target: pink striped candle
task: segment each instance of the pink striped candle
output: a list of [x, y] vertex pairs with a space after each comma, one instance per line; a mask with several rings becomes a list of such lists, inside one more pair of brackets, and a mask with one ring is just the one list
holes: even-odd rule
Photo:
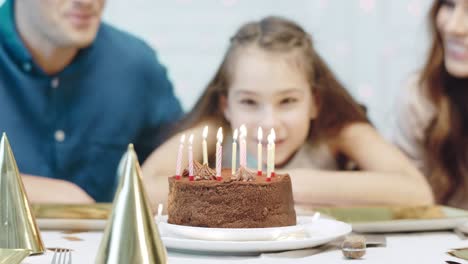
[[208, 126], [205, 126], [202, 133], [203, 140], [202, 142], [203, 160], [203, 165], [208, 165], [208, 158], [207, 141], [206, 141], [208, 134]]
[[194, 172], [193, 155], [193, 139], [194, 135], [192, 133], [189, 138], [188, 154], [189, 164], [189, 180], [192, 181], [194, 180]]
[[222, 128], [221, 126], [218, 130], [217, 135], [216, 154], [216, 176], [218, 181], [221, 181], [222, 179], [221, 173], [222, 167], [222, 145], [223, 137]]
[[185, 134], [184, 134], [181, 136], [180, 143], [178, 151], [176, 167], [176, 179], [179, 180], [180, 180], [181, 176], [181, 167], [183, 151], [185, 140]]
[[232, 158], [231, 163], [232, 171], [232, 175], [235, 175], [237, 163], [236, 159], [237, 157], [237, 145], [238, 129], [235, 129], [233, 134], [232, 151]]
[[246, 168], [247, 166], [247, 149], [246, 142], [247, 130], [245, 125], [242, 125], [240, 128], [240, 167], [242, 167]]
[[276, 137], [274, 129], [271, 129], [271, 131], [267, 138], [268, 139], [267, 152], [267, 181], [271, 181], [271, 177], [274, 177], [275, 175], [275, 141]]
[[262, 156], [262, 145], [263, 135], [263, 131], [261, 127], [259, 127], [258, 130], [257, 137], [258, 141], [257, 148], [257, 174], [258, 176], [262, 176], [262, 167], [263, 163]]
[[274, 177], [275, 175], [275, 145], [276, 137], [275, 130], [272, 128], [270, 133], [271, 135], [272, 144], [271, 149], [272, 154], [271, 159], [271, 177]]

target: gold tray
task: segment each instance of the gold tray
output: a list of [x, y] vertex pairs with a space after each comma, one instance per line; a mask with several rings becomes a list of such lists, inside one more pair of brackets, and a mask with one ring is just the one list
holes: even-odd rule
[[[341, 221], [351, 223], [402, 220], [442, 219], [449, 218], [463, 218], [468, 217], [468, 211], [460, 209], [444, 206], [411, 206], [389, 207], [324, 207], [314, 208], [298, 207], [298, 215], [305, 214], [309, 214], [312, 212], [317, 211]], [[112, 203], [97, 203], [95, 204], [75, 204], [71, 205], [63, 204], [33, 204], [32, 208], [36, 218], [80, 219], [107, 219], [112, 208]]]
[[468, 221], [468, 211], [451, 207], [435, 205], [437, 206], [410, 206], [388, 207], [348, 207], [320, 208], [312, 209], [320, 212], [324, 215], [342, 221], [349, 223], [353, 226], [353, 231], [358, 232], [397, 232], [441, 230], [452, 229]]
[[94, 204], [75, 204], [71, 205], [63, 204], [33, 204], [32, 209], [36, 218], [59, 219], [107, 219], [111, 211], [112, 207], [112, 203], [98, 203]]
[[445, 218], [468, 217], [468, 211], [460, 209], [443, 206], [402, 206], [398, 207], [352, 207], [320, 208], [316, 208], [315, 210], [342, 221], [356, 223], [363, 222], [389, 221], [394, 220], [406, 220], [410, 219], [414, 220], [429, 219], [441, 219]]
[[[451, 207], [435, 205], [437, 206], [401, 206], [397, 207], [393, 206], [389, 207], [330, 207], [314, 208], [297, 206], [296, 211], [298, 215], [309, 215], [316, 211], [321, 212], [322, 217], [328, 217], [352, 224], [354, 232], [397, 232], [420, 231], [443, 230], [452, 229], [468, 221], [468, 211]], [[75, 229], [85, 229], [100, 230], [104, 227], [112, 208], [112, 204], [108, 203], [77, 205], [51, 204], [37, 204], [32, 206], [35, 215], [38, 220], [38, 225], [46, 229], [67, 229], [72, 227]]]

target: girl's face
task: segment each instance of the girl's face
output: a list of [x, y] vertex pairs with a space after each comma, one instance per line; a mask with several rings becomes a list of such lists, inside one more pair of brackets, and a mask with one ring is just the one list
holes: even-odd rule
[[442, 39], [444, 51], [444, 62], [448, 72], [453, 76], [461, 78], [468, 77], [468, 0], [441, 0], [442, 4], [437, 14], [436, 21], [437, 29], [439, 32]]
[[[311, 119], [316, 117], [316, 105], [305, 72], [297, 63], [298, 59], [292, 54], [276, 54], [262, 50], [256, 47], [250, 47], [241, 49], [231, 69], [232, 76], [231, 85], [228, 90], [228, 95], [224, 105], [224, 115], [234, 129], [245, 123], [248, 131], [247, 138], [248, 151], [255, 154], [258, 141], [257, 136], [257, 130], [259, 126], [263, 128], [263, 145], [267, 145], [267, 136], [273, 127], [276, 134], [276, 147], [275, 160], [277, 164], [284, 164], [305, 143], [309, 131]], [[267, 155], [263, 155], [265, 161]]]

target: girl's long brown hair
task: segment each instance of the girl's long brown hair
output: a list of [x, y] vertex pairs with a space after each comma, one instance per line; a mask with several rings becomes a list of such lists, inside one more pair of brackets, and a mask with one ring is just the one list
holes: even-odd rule
[[[455, 203], [460, 203], [466, 193], [465, 181], [468, 173], [468, 81], [457, 78], [448, 73], [444, 63], [444, 53], [441, 36], [437, 29], [436, 22], [437, 15], [443, 3], [441, 0], [435, 0], [430, 12], [430, 27], [433, 38], [431, 47], [428, 58], [420, 78], [420, 86], [423, 90], [423, 94], [427, 96], [436, 109], [436, 114], [425, 132], [425, 136], [426, 159], [428, 164], [431, 164], [431, 172], [429, 176], [429, 181], [433, 189], [437, 202], [442, 203], [448, 203], [451, 201]], [[453, 197], [456, 193], [458, 197]]]
[[320, 139], [327, 139], [336, 135], [345, 126], [354, 122], [368, 122], [365, 112], [361, 106], [357, 104], [332, 73], [324, 61], [314, 50], [310, 36], [297, 24], [284, 18], [274, 17], [267, 17], [258, 22], [251, 22], [243, 25], [231, 39], [230, 45], [220, 66], [213, 79], [209, 82], [208, 86], [190, 113], [186, 117], [181, 129], [185, 129], [209, 120], [214, 121], [226, 128], [231, 127], [224, 117], [221, 104], [221, 96], [227, 96], [230, 85], [234, 61], [243, 48], [253, 45], [271, 53], [290, 53], [298, 56], [299, 62], [308, 78], [309, 83], [319, 109], [317, 117], [314, 121], [311, 121], [310, 138], [315, 140]]

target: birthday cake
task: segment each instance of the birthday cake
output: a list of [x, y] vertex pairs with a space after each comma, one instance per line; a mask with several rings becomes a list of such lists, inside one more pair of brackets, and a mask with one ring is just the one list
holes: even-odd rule
[[190, 179], [186, 170], [183, 177], [169, 177], [168, 218], [168, 223], [180, 225], [217, 228], [256, 228], [290, 226], [296, 224], [296, 214], [294, 208], [292, 189], [290, 176], [286, 174], [278, 174], [268, 179], [265, 175], [259, 176], [254, 172], [241, 168], [233, 176], [230, 169], [222, 169], [221, 178], [217, 178], [214, 171], [207, 166], [196, 163], [194, 170], [194, 178]]

